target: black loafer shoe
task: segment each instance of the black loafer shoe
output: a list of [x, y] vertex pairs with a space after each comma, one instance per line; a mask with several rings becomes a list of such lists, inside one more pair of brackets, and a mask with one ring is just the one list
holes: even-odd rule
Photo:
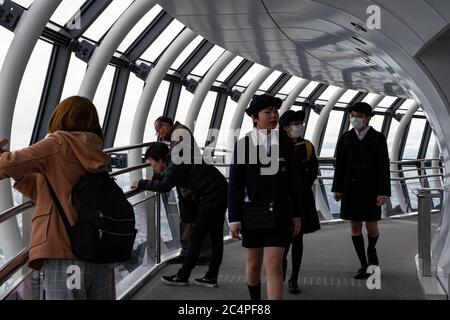
[[354, 275], [354, 279], [367, 279], [370, 275], [370, 274], [366, 272], [367, 268], [368, 267], [361, 267], [363, 268], [358, 269], [357, 273]]
[[289, 280], [288, 285], [288, 291], [293, 294], [299, 294], [300, 292], [300, 291], [297, 281], [291, 280]]

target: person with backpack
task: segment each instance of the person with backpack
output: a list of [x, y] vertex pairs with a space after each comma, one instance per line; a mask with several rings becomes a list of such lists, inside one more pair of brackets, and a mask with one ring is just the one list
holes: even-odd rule
[[320, 229], [320, 224], [312, 188], [318, 174], [318, 161], [316, 156], [314, 147], [310, 141], [302, 138], [303, 128], [303, 123], [305, 116], [304, 110], [298, 111], [288, 110], [281, 116], [279, 121], [280, 133], [280, 139], [292, 153], [293, 163], [295, 171], [293, 174], [302, 187], [299, 191], [303, 194], [303, 217], [301, 223], [301, 229], [299, 234], [291, 239], [290, 243], [286, 246], [283, 261], [283, 279], [286, 279], [287, 261], [287, 256], [292, 243], [292, 249], [291, 253], [292, 261], [292, 271], [291, 276], [288, 282], [288, 289], [291, 294], [299, 294], [298, 277], [302, 260], [303, 250], [303, 235], [314, 232]]
[[71, 225], [75, 225], [79, 217], [72, 194], [72, 190], [82, 176], [88, 173], [98, 173], [106, 171], [109, 161], [109, 156], [102, 151], [103, 135], [95, 106], [89, 99], [78, 96], [72, 96], [60, 102], [53, 112], [48, 125], [48, 137], [26, 148], [12, 152], [2, 150], [0, 158], [0, 179], [11, 178], [15, 180], [14, 188], [33, 201], [35, 205], [32, 221], [29, 248], [29, 266], [35, 270], [43, 270], [46, 299], [55, 300], [110, 299], [115, 281], [111, 281], [110, 263], [93, 263], [79, 260], [72, 251], [70, 239], [61, 215], [52, 197], [49, 185], [50, 183]]
[[196, 284], [208, 287], [216, 287], [217, 283], [219, 270], [223, 256], [223, 230], [227, 201], [227, 194], [228, 184], [225, 178], [216, 167], [203, 162], [197, 163], [178, 163], [174, 149], [170, 150], [168, 146], [161, 142], [155, 142], [150, 144], [145, 154], [145, 158], [149, 161], [153, 169], [157, 174], [150, 180], [141, 179], [133, 182], [131, 187], [143, 190], [149, 190], [159, 192], [167, 192], [176, 187], [192, 190], [192, 196], [196, 203], [198, 213], [195, 220], [189, 248], [182, 266], [176, 274], [164, 276], [160, 279], [167, 285], [174, 286], [185, 286], [189, 284], [189, 277], [198, 260], [202, 245], [207, 234], [211, 236], [212, 251], [209, 268], [204, 277], [194, 279]]

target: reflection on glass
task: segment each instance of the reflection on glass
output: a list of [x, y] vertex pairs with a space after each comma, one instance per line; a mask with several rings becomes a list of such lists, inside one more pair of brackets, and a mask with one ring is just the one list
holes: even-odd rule
[[433, 154], [435, 146], [437, 142], [435, 134], [432, 132], [430, 136], [430, 140], [429, 141], [427, 150], [426, 154], [426, 158], [429, 159], [434, 158], [434, 156]]

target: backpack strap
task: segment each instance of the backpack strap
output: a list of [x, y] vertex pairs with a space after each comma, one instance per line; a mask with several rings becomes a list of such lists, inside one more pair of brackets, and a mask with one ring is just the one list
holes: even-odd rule
[[304, 140], [306, 148], [306, 157], [307, 161], [310, 161], [312, 156], [313, 149], [313, 145], [312, 144], [309, 140], [305, 139]]
[[47, 176], [45, 176], [49, 189], [51, 195], [56, 206], [58, 210], [57, 210], [61, 217], [65, 226], [67, 232], [70, 237], [70, 234], [71, 226], [69, 222], [66, 214], [54, 190]]

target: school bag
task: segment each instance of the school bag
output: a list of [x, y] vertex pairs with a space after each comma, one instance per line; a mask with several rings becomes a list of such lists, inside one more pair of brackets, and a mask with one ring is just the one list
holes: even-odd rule
[[136, 235], [134, 210], [121, 189], [109, 175], [107, 171], [97, 173], [87, 173], [81, 176], [72, 190], [71, 199], [78, 213], [78, 219], [76, 224], [71, 226], [60, 202], [48, 178], [47, 179], [50, 192], [67, 231], [71, 244], [73, 254], [80, 260], [93, 263], [111, 263], [124, 262], [130, 259]]

